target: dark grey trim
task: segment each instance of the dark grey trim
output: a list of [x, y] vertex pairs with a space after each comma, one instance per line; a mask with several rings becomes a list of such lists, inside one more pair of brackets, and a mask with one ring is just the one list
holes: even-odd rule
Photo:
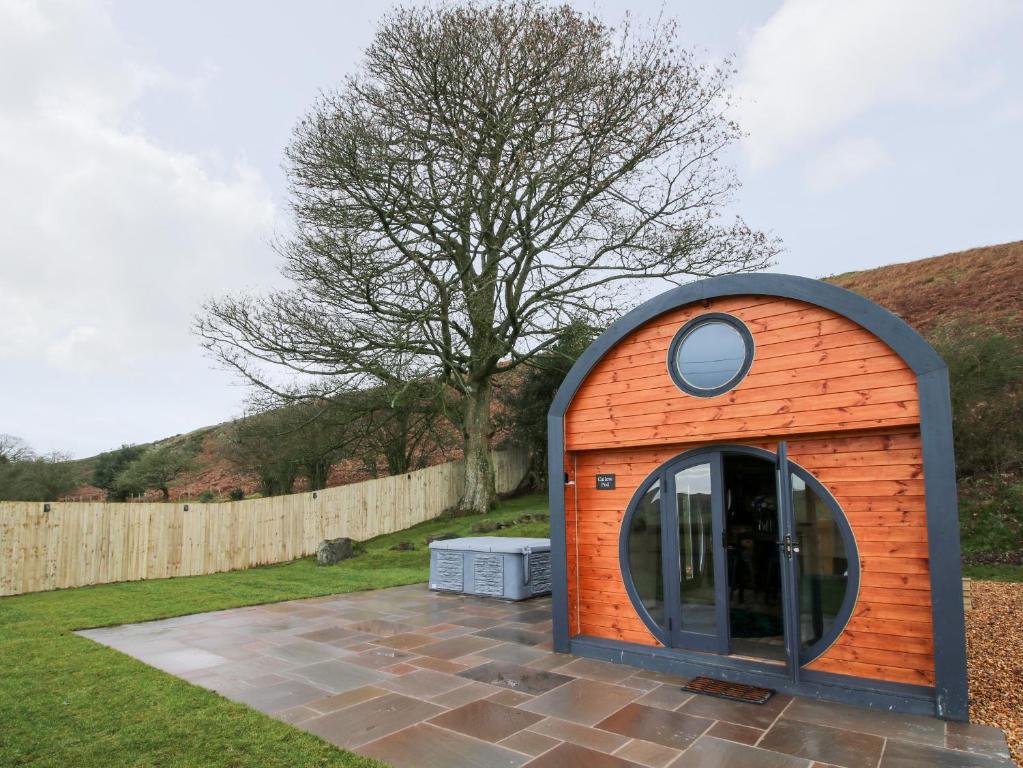
[[[747, 326], [740, 320], [732, 315], [719, 312], [710, 312], [698, 316], [684, 324], [675, 335], [668, 348], [667, 361], [668, 372], [675, 384], [686, 393], [699, 397], [714, 397], [729, 391], [740, 383], [746, 376], [753, 362], [755, 345], [753, 337]], [[724, 384], [708, 389], [697, 387], [686, 380], [682, 372], [678, 367], [676, 358], [679, 347], [687, 336], [702, 325], [713, 322], [724, 323], [738, 332], [744, 343], [744, 359], [739, 371]]]
[[847, 587], [843, 602], [832, 626], [816, 643], [808, 648], [803, 649], [800, 637], [800, 665], [805, 666], [822, 654], [831, 646], [844, 629], [852, 615], [859, 592], [861, 570], [857, 544], [847, 517], [842, 507], [826, 487], [805, 468], [788, 458], [787, 462], [792, 468], [794, 473], [828, 505], [832, 511], [834, 520], [839, 529], [848, 558], [849, 570]]
[[551, 548], [551, 572], [554, 651], [564, 653], [569, 652], [569, 636], [567, 550], [565, 497], [566, 487], [562, 479], [566, 477], [564, 465], [564, 414], [554, 414], [552, 410], [548, 416], [548, 459], [549, 513]]
[[665, 607], [664, 624], [659, 623], [649, 612], [640, 597], [633, 578], [630, 563], [629, 536], [626, 532], [631, 530], [632, 520], [641, 500], [655, 483], [660, 485], [661, 501], [662, 534], [664, 530], [665, 500], [667, 495], [662, 474], [662, 468], [658, 468], [638, 486], [630, 501], [623, 519], [619, 539], [619, 564], [625, 587], [634, 608], [653, 636], [662, 644], [670, 645], [668, 628], [669, 606], [674, 603], [671, 586], [665, 572], [664, 561], [671, 558], [671, 554], [662, 536], [662, 585]]
[[785, 666], [753, 662], [726, 656], [648, 646], [593, 637], [578, 636], [571, 639], [570, 652], [574, 655], [633, 666], [683, 677], [709, 674], [718, 679], [773, 688], [783, 693], [856, 705], [874, 709], [922, 715], [934, 715], [934, 691], [926, 687], [878, 681], [803, 669], [799, 683], [792, 681]]
[[938, 716], [951, 720], [968, 722], [968, 695], [964, 608], [962, 592], [962, 574], [950, 396], [947, 370], [943, 368], [925, 373], [917, 377], [921, 414], [921, 435], [927, 519], [936, 678], [936, 708]]
[[557, 479], [563, 476], [563, 418], [580, 385], [598, 361], [626, 335], [650, 320], [670, 310], [704, 300], [733, 295], [759, 295], [795, 299], [826, 308], [857, 323], [890, 346], [917, 375], [921, 410], [921, 437], [923, 447], [934, 630], [937, 714], [948, 719], [964, 720], [967, 716], [964, 624], [960, 582], [953, 584], [961, 572], [947, 371], [945, 364], [929, 344], [901, 319], [867, 299], [835, 285], [796, 276], [760, 273], [715, 277], [674, 288], [647, 301], [615, 322], [582, 354], [562, 383], [549, 411], [549, 476], [551, 480], [551, 511], [554, 593], [554, 642], [557, 650], [568, 649], [567, 586], [563, 489]]
[[[647, 611], [636, 589], [629, 565], [629, 549], [628, 544], [632, 520], [639, 502], [654, 482], [662, 482], [662, 518], [665, 513], [664, 504], [670, 503], [672, 493], [666, 493], [667, 476], [688, 466], [698, 464], [726, 454], [738, 454], [754, 456], [774, 464], [778, 463], [778, 455], [760, 448], [738, 444], [721, 444], [700, 447], [686, 451], [663, 463], [639, 484], [626, 509], [619, 535], [619, 565], [627, 593], [637, 613], [657, 640], [665, 645], [669, 645], [666, 627], [660, 625]], [[798, 654], [798, 666], [803, 667], [821, 655], [834, 641], [845, 627], [852, 615], [859, 589], [860, 563], [856, 541], [843, 509], [835, 498], [817, 478], [797, 463], [789, 459], [785, 462], [797, 476], [829, 506], [846, 550], [849, 566], [847, 586], [841, 607], [831, 627], [818, 641], [808, 648], [803, 648], [800, 636], [793, 638]], [[665, 547], [665, 594], [668, 601], [667, 583], [673, 583], [674, 575], [670, 562], [677, 554]], [[719, 625], [718, 636], [724, 640], [728, 632]], [[798, 616], [799, 600], [792, 602]], [[715, 553], [715, 565], [720, 560]], [[662, 523], [663, 528], [671, 527]], [[779, 493], [784, 491], [780, 485]]]

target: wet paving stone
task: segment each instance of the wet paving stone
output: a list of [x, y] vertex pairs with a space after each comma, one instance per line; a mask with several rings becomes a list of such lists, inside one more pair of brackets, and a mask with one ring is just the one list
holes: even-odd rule
[[496, 645], [500, 642], [494, 639], [479, 637], [472, 634], [434, 642], [415, 649], [417, 655], [430, 656], [441, 659], [450, 660], [473, 653]]
[[548, 751], [563, 742], [531, 731], [525, 730], [514, 734], [501, 741], [500, 745], [532, 756], [536, 756]]
[[521, 705], [526, 710], [586, 725], [594, 725], [633, 701], [637, 696], [637, 691], [599, 682], [583, 679], [577, 679]]
[[609, 768], [834, 768], [886, 768], [1009, 768], [1005, 738], [998, 730], [776, 695], [763, 707], [681, 692], [684, 678], [550, 652], [550, 598], [520, 604], [430, 592], [421, 584], [392, 589], [236, 609], [129, 626], [86, 630], [78, 633], [313, 733], [339, 745], [384, 759], [395, 767], [514, 766]]
[[981, 753], [996, 756], [1009, 757], [1009, 750], [1004, 732], [1000, 729], [989, 726], [977, 724], [953, 722], [948, 722], [946, 726], [946, 748]]
[[417, 669], [416, 671], [405, 675], [382, 682], [380, 686], [406, 695], [424, 698], [449, 692], [468, 684], [464, 678], [427, 669]]
[[372, 669], [382, 669], [413, 658], [413, 654], [392, 648], [370, 645], [368, 648], [352, 655], [344, 657], [345, 662]]
[[707, 735], [723, 739], [737, 742], [749, 745], [756, 745], [765, 732], [763, 730], [722, 721], [717, 721], [707, 733]]
[[565, 743], [526, 764], [530, 768], [644, 768], [637, 763], [570, 743]]
[[957, 751], [929, 745], [888, 739], [878, 768], [1015, 768], [1015, 762], [1008, 758]]
[[542, 716], [503, 705], [487, 699], [472, 702], [433, 718], [431, 723], [487, 741], [497, 742], [541, 720]]
[[734, 701], [696, 694], [678, 710], [687, 714], [765, 729], [771, 726], [792, 700], [791, 697], [779, 694], [774, 695], [767, 703], [760, 705]]
[[477, 633], [478, 636], [490, 638], [506, 642], [529, 646], [536, 646], [548, 641], [549, 637], [547, 634], [543, 633], [503, 626], [499, 626]]
[[784, 719], [808, 722], [895, 739], [944, 746], [945, 736], [945, 723], [935, 718], [869, 710], [842, 704], [797, 698], [785, 712]]
[[812, 723], [782, 720], [773, 726], [759, 744], [761, 748], [828, 763], [845, 768], [875, 768], [881, 755], [885, 739], [873, 735], [847, 731]]
[[333, 693], [340, 693], [372, 684], [377, 684], [386, 679], [387, 675], [367, 668], [336, 660], [330, 660], [289, 670], [287, 674], [292, 677], [299, 677]]
[[504, 747], [480, 741], [426, 723], [405, 729], [359, 748], [359, 753], [386, 763], [396, 768], [452, 768], [456, 766], [468, 768], [517, 768], [529, 760], [528, 756]]
[[547, 655], [544, 651], [531, 647], [510, 642], [506, 642], [499, 645], [479, 651], [479, 655], [490, 659], [507, 661], [519, 664], [527, 664], [532, 661], [542, 658]]
[[807, 760], [711, 737], [702, 736], [672, 764], [670, 768], [807, 768], [808, 764]]
[[610, 754], [616, 751], [629, 742], [629, 738], [613, 733], [592, 728], [556, 718], [548, 717], [527, 729], [529, 730], [553, 738]]
[[507, 688], [529, 694], [537, 695], [546, 693], [575, 679], [555, 672], [549, 672], [507, 662], [493, 661], [458, 673], [459, 676], [496, 686]]
[[394, 693], [390, 693], [302, 723], [301, 727], [338, 746], [352, 748], [378, 739], [441, 713], [444, 709], [433, 704]]
[[685, 749], [712, 726], [714, 721], [681, 713], [635, 704], [629, 704], [600, 723], [595, 727], [633, 738], [648, 741], [679, 750]]
[[615, 752], [615, 756], [638, 763], [649, 768], [663, 768], [679, 756], [679, 750], [663, 746], [655, 743], [639, 740], [633, 740], [621, 749]]

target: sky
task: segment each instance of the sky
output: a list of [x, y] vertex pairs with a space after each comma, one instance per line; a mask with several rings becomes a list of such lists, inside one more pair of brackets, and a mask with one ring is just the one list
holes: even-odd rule
[[[146, 442], [230, 419], [241, 412], [247, 390], [204, 356], [190, 325], [205, 298], [239, 290], [262, 291], [282, 284], [271, 240], [289, 227], [288, 197], [281, 156], [293, 126], [319, 95], [355, 70], [387, 4], [370, 2], [207, 0], [0, 0], [0, 432], [21, 436], [39, 452], [61, 451], [80, 458], [127, 443]], [[735, 60], [736, 117], [747, 136], [728, 155], [743, 184], [730, 210], [784, 242], [775, 271], [817, 277], [1023, 238], [1023, 141], [1023, 4], [1009, 0], [785, 0], [781, 2], [678, 0], [585, 1], [573, 4], [617, 23], [627, 11], [644, 20], [667, 14], [680, 22], [683, 42], [707, 62]]]

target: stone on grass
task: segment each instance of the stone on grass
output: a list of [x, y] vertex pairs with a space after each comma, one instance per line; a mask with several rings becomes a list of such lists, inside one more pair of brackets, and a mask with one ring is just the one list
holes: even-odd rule
[[428, 545], [435, 541], [441, 541], [459, 538], [459, 534], [454, 532], [445, 532], [440, 534], [427, 536], [424, 542]]
[[317, 550], [317, 561], [319, 565], [331, 565], [353, 557], [355, 553], [354, 548], [354, 541], [350, 538], [343, 537], [339, 538], [322, 540]]

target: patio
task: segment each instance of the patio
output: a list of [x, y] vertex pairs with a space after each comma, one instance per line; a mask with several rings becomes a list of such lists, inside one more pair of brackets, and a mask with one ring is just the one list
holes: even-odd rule
[[332, 743], [398, 767], [505, 766], [613, 768], [648, 767], [802, 768], [833, 765], [848, 768], [991, 768], [1012, 765], [1001, 731], [984, 726], [947, 723], [936, 719], [891, 714], [779, 695], [760, 707], [681, 692], [682, 679], [550, 652], [550, 599], [512, 603], [428, 592], [423, 584], [383, 590], [249, 607], [132, 625], [80, 631], [82, 635], [318, 735]]

